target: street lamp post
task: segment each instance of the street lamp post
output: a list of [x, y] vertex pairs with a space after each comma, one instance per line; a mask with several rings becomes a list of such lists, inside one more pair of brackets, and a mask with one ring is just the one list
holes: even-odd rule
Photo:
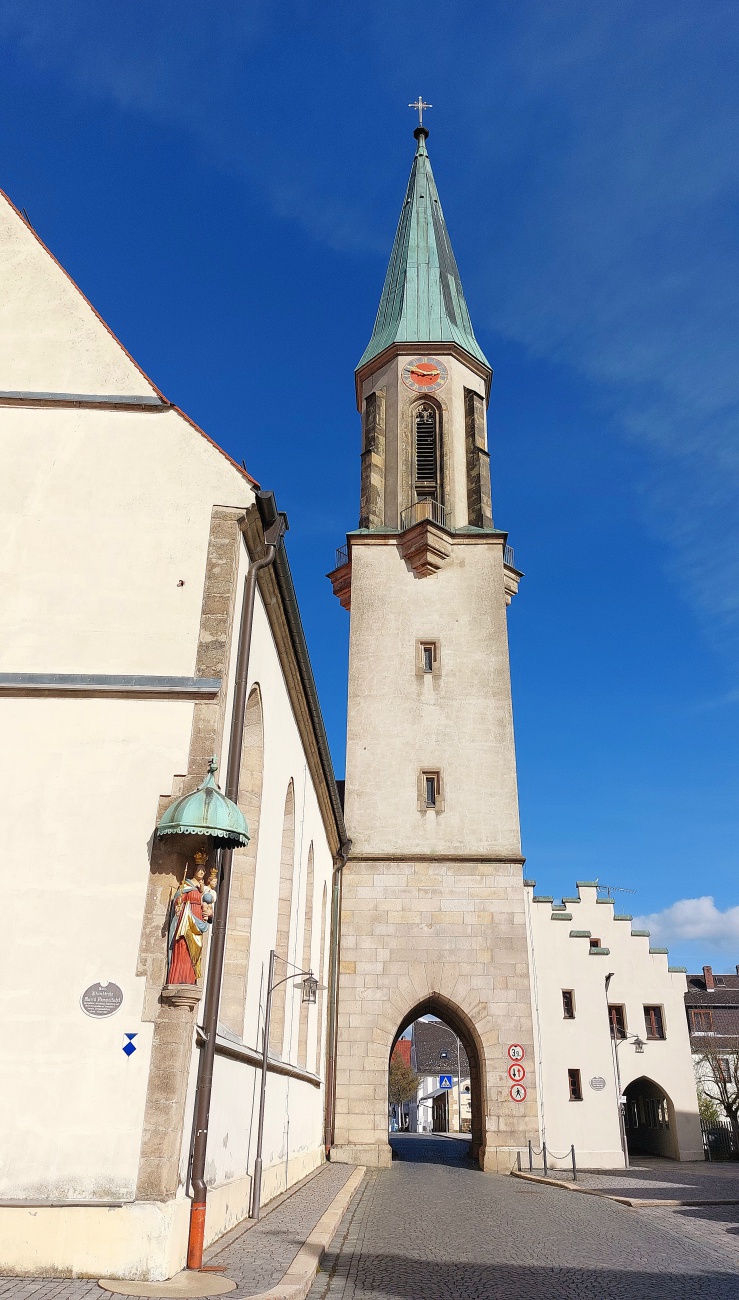
[[614, 1026], [611, 1021], [610, 1010], [608, 1003], [608, 988], [615, 972], [609, 972], [605, 978], [605, 994], [608, 1018], [608, 1023], [617, 1092], [617, 1100], [621, 1146], [626, 1168], [630, 1167], [623, 1106], [618, 1048], [625, 1041], [633, 1041], [635, 1052], [639, 1054], [644, 1052], [644, 1043], [640, 1036], [624, 1032], [619, 1038], [614, 1031]]
[[285, 963], [293, 967], [291, 973], [279, 980], [274, 981], [274, 974], [277, 955], [274, 949], [270, 951], [263, 1031], [263, 1045], [257, 1142], [252, 1191], [251, 1218], [258, 1221], [260, 1217], [261, 1196], [263, 1132], [264, 1124], [270, 1029], [271, 1021], [272, 996], [275, 989], [293, 978], [299, 978], [302, 991], [301, 1001], [305, 1004], [316, 1004], [319, 985], [312, 969], [305, 971], [300, 970], [291, 963]]

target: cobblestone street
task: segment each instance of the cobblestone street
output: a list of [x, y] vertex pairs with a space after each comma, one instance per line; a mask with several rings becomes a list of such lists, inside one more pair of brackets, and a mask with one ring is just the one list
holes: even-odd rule
[[728, 1206], [720, 1221], [727, 1231], [703, 1233], [706, 1211], [634, 1210], [599, 1198], [478, 1173], [466, 1158], [467, 1144], [447, 1139], [402, 1136], [392, 1139], [398, 1157], [389, 1171], [370, 1172], [346, 1214], [309, 1296], [311, 1300], [569, 1300], [690, 1300], [694, 1297], [735, 1300], [739, 1297], [739, 1258], [734, 1245], [737, 1213]]

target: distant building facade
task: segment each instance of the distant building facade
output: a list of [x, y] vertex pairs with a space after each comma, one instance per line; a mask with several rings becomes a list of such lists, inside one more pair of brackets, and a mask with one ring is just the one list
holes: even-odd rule
[[[696, 1076], [701, 1092], [714, 1103], [715, 1111], [723, 1122], [718, 1132], [706, 1132], [706, 1140], [714, 1154], [739, 1156], [739, 994], [739, 965], [730, 973], [714, 973], [712, 966], [704, 966], [701, 973], [688, 975], [685, 1005]], [[707, 1119], [707, 1128], [712, 1123]]]
[[418, 1095], [416, 1103], [415, 1122], [411, 1124], [412, 1130], [422, 1133], [440, 1132], [445, 1133], [471, 1133], [471, 1091], [469, 1062], [464, 1047], [452, 1030], [440, 1022], [419, 1020], [414, 1023], [410, 1042], [412, 1065], [419, 1077]]

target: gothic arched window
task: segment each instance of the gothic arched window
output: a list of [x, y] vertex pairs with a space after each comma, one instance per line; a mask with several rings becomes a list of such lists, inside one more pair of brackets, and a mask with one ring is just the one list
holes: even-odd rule
[[439, 444], [437, 411], [430, 405], [423, 405], [416, 409], [415, 418], [415, 484], [417, 499], [439, 499]]

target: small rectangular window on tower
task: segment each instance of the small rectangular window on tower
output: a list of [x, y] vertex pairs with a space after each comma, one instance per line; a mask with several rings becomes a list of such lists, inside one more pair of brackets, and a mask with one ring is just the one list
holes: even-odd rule
[[568, 1069], [569, 1098], [573, 1101], [578, 1101], [582, 1100], [582, 1096], [581, 1073], [579, 1069]]
[[418, 805], [419, 811], [433, 811], [438, 812], [443, 811], [443, 805], [441, 773], [437, 771], [424, 770], [419, 773], [418, 782]]
[[434, 677], [438, 676], [440, 672], [440, 648], [438, 640], [429, 637], [417, 641], [415, 655], [416, 674], [420, 676], [430, 675]]
[[573, 990], [562, 990], [563, 1016], [566, 1019], [575, 1019], [575, 1003]]

